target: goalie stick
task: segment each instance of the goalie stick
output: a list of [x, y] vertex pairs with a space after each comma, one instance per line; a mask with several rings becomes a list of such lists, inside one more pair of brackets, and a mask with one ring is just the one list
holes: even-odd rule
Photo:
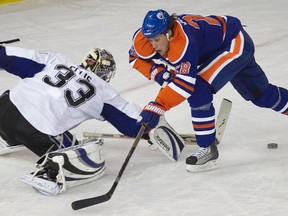
[[[224, 98], [221, 103], [216, 122], [216, 141], [218, 145], [221, 142], [227, 123], [230, 113], [232, 107], [232, 103], [229, 99]], [[97, 137], [117, 139], [121, 138], [122, 139], [133, 139], [133, 137], [126, 136], [122, 134], [105, 133], [87, 132], [83, 132], [83, 136], [86, 137]], [[185, 144], [196, 145], [196, 138], [194, 134], [179, 134], [181, 138], [185, 141]]]
[[77, 210], [94, 205], [105, 202], [111, 199], [112, 196], [119, 182], [121, 177], [124, 172], [129, 161], [141, 138], [145, 131], [147, 124], [145, 123], [143, 123], [140, 129], [132, 146], [120, 170], [110, 190], [105, 194], [98, 196], [90, 198], [74, 201], [71, 205], [73, 210]]
[[[87, 138], [92, 137], [106, 138], [119, 139], [134, 139], [134, 137], [130, 137], [122, 134], [104, 133], [83, 132], [83, 137]], [[179, 134], [183, 140], [184, 140], [186, 144], [192, 144], [190, 145], [196, 144], [196, 138], [194, 134]]]

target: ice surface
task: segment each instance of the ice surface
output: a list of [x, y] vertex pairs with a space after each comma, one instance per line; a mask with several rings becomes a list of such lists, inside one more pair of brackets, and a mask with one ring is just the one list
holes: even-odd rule
[[[178, 163], [173, 163], [157, 151], [151, 151], [143, 140], [138, 146], [111, 200], [102, 204], [77, 211], [72, 210], [70, 204], [75, 200], [103, 194], [109, 190], [132, 144], [132, 140], [105, 140], [105, 152], [107, 172], [101, 179], [83, 186], [75, 187], [56, 197], [45, 197], [17, 179], [33, 170], [37, 157], [27, 151], [20, 152], [1, 157], [0, 202], [1, 216], [75, 215], [122, 216], [186, 216], [190, 215], [205, 216], [288, 216], [288, 151], [287, 118], [271, 111], [258, 108], [243, 100], [229, 84], [215, 96], [215, 106], [218, 111], [222, 97], [225, 97], [233, 101], [233, 107], [225, 135], [219, 148], [220, 154], [220, 168], [213, 171], [194, 174], [185, 172], [185, 160], [196, 147], [186, 146]], [[126, 0], [121, 1], [117, 0], [102, 1], [98, 0], [45, 0], [25, 0], [19, 3], [0, 5], [1, 41], [19, 37], [22, 41], [12, 45], [44, 51], [61, 52], [79, 62], [83, 54], [92, 47], [103, 47], [112, 52], [117, 63], [117, 74], [111, 83], [123, 97], [142, 106], [154, 98], [159, 88], [157, 84], [148, 81], [128, 66], [128, 51], [131, 45], [131, 38], [135, 30], [139, 28], [148, 10], [162, 8], [169, 12], [202, 14], [233, 15], [239, 17], [254, 40], [256, 47], [256, 58], [272, 83], [288, 88], [287, 73], [288, 17], [287, 12], [288, 0], [246, 0], [238, 1], [218, 0], [210, 1], [164, 0], [152, 1]], [[168, 112], [166, 116], [169, 123], [180, 133], [192, 133], [190, 113], [187, 103], [184, 103]], [[83, 131], [116, 132], [109, 124], [91, 120], [72, 130], [80, 139]], [[0, 70], [0, 93], [17, 84], [18, 78], [9, 74]], [[278, 149], [267, 149], [267, 143], [278, 142]]]

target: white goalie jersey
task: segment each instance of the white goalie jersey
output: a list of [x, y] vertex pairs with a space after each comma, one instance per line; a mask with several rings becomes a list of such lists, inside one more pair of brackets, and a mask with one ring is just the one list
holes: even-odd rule
[[[17, 85], [10, 90], [10, 99], [19, 110], [24, 117], [36, 128], [43, 133], [51, 135], [57, 135], [71, 129], [86, 120], [94, 118], [102, 121], [106, 119], [101, 114], [105, 105], [116, 110], [113, 115], [117, 118], [117, 112], [118, 112], [130, 119], [137, 119], [141, 110], [137, 105], [128, 102], [120, 96], [108, 83], [104, 81], [95, 74], [86, 70], [75, 64], [62, 54], [44, 53], [40, 53], [33, 50], [11, 47], [2, 47], [0, 54], [0, 67], [4, 68], [5, 70], [22, 78]], [[13, 66], [5, 67], [5, 61], [13, 61]], [[120, 125], [114, 125], [118, 130]]]

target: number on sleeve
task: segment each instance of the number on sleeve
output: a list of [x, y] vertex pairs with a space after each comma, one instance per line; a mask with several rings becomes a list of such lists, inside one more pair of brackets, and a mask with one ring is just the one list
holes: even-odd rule
[[190, 70], [191, 64], [188, 62], [182, 62], [180, 66], [179, 73], [182, 74], [188, 74]]

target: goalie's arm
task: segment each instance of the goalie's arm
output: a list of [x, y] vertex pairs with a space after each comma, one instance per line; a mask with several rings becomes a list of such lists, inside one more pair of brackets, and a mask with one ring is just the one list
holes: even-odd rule
[[126, 105], [126, 109], [118, 103], [119, 102], [115, 103], [112, 102], [108, 103], [104, 103], [104, 105], [101, 114], [105, 119], [107, 121], [113, 125], [118, 131], [127, 136], [131, 137], [135, 137], [140, 129], [141, 125], [137, 124], [137, 118], [139, 115], [140, 111], [135, 104], [129, 103], [127, 102], [119, 96], [120, 97], [116, 97]]
[[50, 53], [42, 53], [29, 49], [25, 49], [17, 47], [5, 46], [1, 46], [0, 44], [0, 67], [8, 72], [17, 76], [22, 77], [20, 78], [32, 77], [37, 73], [43, 70], [48, 62], [56, 56], [56, 54]]

